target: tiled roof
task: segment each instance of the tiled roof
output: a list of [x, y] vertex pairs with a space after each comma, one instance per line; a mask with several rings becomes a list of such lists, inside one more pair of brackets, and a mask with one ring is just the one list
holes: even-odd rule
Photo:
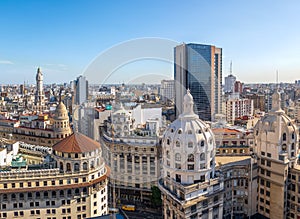
[[215, 133], [217, 132], [228, 133], [240, 133], [240, 131], [234, 129], [222, 128], [216, 128], [211, 130]]
[[53, 150], [61, 152], [72, 153], [80, 153], [93, 151], [100, 148], [100, 144], [99, 143], [84, 135], [80, 133], [76, 132], [59, 142], [53, 146]]

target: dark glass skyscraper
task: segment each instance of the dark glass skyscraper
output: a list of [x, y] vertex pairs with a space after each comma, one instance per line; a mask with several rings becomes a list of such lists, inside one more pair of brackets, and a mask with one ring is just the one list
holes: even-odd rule
[[191, 94], [194, 98], [195, 106], [195, 111], [199, 116], [203, 120], [211, 121], [216, 113], [221, 113], [221, 96], [222, 74], [222, 49], [211, 45], [207, 45], [190, 43], [191, 44], [182, 44], [174, 48], [174, 68], [175, 90], [176, 116], [182, 113], [182, 109], [183, 97], [186, 93], [186, 89], [190, 89]]

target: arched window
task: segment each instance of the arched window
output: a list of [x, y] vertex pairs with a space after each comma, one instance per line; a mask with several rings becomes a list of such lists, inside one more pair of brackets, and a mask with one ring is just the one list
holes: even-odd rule
[[83, 189], [83, 194], [87, 194], [87, 188], [85, 186]]
[[64, 197], [64, 190], [60, 190], [60, 197]]
[[67, 190], [67, 195], [70, 196], [71, 196], [72, 192], [72, 190], [70, 189]]
[[75, 190], [75, 194], [78, 195], [79, 195], [79, 189], [77, 187]]
[[52, 191], [52, 198], [56, 198], [56, 191]]
[[75, 158], [78, 158], [78, 153], [75, 153]]
[[64, 168], [63, 167], [63, 162], [60, 162], [60, 169], [62, 172]]
[[90, 166], [91, 169], [95, 168], [94, 167], [94, 161], [91, 161]]
[[14, 201], [16, 198], [16, 194], [12, 194], [11, 197]]
[[175, 156], [175, 161], [181, 161], [181, 157], [180, 153], [176, 153]]
[[176, 147], [180, 147], [180, 142], [178, 141], [176, 141]]
[[295, 137], [295, 133], [293, 131], [292, 135], [292, 139], [296, 138]]
[[286, 141], [286, 133], [283, 133], [282, 139], [284, 140], [282, 141]]
[[291, 148], [291, 150], [294, 150], [295, 149], [294, 144], [295, 143], [292, 143]]
[[40, 198], [40, 192], [36, 192], [36, 198]]
[[200, 143], [200, 145], [202, 148], [205, 144], [204, 140], [203, 139]]
[[84, 162], [83, 165], [83, 170], [87, 170], [87, 162]]
[[48, 192], [46, 190], [44, 193], [44, 197], [48, 197]]
[[170, 154], [168, 150], [167, 149], [166, 154], [167, 158], [169, 159], [170, 158]]
[[188, 142], [188, 147], [191, 148], [193, 147], [193, 142]]
[[194, 155], [193, 154], [189, 154], [188, 157], [188, 162], [194, 162]]
[[76, 163], [74, 165], [74, 171], [79, 171], [79, 165], [80, 164]]
[[167, 141], [167, 145], [170, 145], [170, 139], [168, 137]]
[[67, 171], [71, 171], [71, 164], [69, 163], [67, 163], [66, 167]]
[[199, 134], [203, 133], [202, 132], [201, 129], [198, 129], [197, 132]]
[[287, 146], [288, 145], [284, 144], [282, 146], [282, 151], [286, 151], [287, 150]]
[[180, 128], [178, 131], [178, 134], [182, 134], [182, 130]]
[[200, 161], [204, 161], [205, 159], [205, 155], [206, 154], [202, 153], [200, 155]]

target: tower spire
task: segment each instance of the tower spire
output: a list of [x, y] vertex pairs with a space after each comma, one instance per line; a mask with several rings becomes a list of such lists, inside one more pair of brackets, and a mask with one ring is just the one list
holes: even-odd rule
[[230, 68], [230, 75], [232, 75], [232, 61], [231, 59]]

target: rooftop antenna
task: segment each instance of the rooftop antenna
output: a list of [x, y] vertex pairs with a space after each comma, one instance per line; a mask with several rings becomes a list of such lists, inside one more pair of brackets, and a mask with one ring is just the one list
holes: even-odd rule
[[232, 61], [231, 59], [230, 68], [230, 75], [232, 75]]
[[276, 78], [277, 90], [279, 89], [279, 74], [277, 69], [276, 74]]

